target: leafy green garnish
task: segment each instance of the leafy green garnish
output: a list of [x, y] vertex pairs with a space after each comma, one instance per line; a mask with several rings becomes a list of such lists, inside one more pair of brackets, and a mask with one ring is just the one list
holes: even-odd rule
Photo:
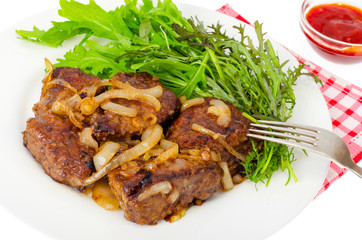
[[[295, 98], [292, 87], [296, 80], [302, 73], [303, 65], [285, 70], [286, 62], [281, 63], [270, 41], [265, 39], [261, 24], [255, 21], [255, 31], [259, 42], [255, 45], [250, 37], [246, 36], [242, 26], [233, 26], [239, 33], [240, 40], [228, 36], [219, 23], [206, 27], [196, 19], [186, 19], [171, 0], [160, 1], [154, 6], [152, 0], [143, 0], [140, 6], [136, 0], [126, 0], [125, 4], [111, 11], [105, 11], [92, 0], [87, 5], [71, 0], [60, 0], [59, 15], [69, 20], [62, 22], [53, 22], [53, 27], [46, 31], [34, 27], [32, 31], [17, 30], [18, 35], [23, 39], [55, 47], [61, 46], [64, 41], [76, 35], [84, 35], [83, 39], [59, 61], [54, 66], [77, 67], [90, 74], [104, 78], [108, 78], [119, 72], [147, 72], [159, 78], [163, 85], [180, 96], [184, 95], [188, 98], [213, 96], [232, 103], [240, 110], [257, 119], [271, 119], [285, 121], [290, 117], [295, 103]], [[287, 147], [265, 141], [262, 148], [253, 142], [254, 150], [247, 158], [247, 162], [243, 165], [247, 176], [254, 182], [268, 180], [277, 169], [287, 169], [290, 177], [295, 175], [289, 164], [295, 159]]]

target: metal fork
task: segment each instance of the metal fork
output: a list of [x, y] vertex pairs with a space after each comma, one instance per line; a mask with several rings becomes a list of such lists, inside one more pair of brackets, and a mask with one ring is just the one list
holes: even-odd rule
[[350, 152], [345, 142], [333, 132], [320, 128], [298, 124], [273, 121], [257, 121], [260, 123], [251, 123], [251, 127], [247, 136], [254, 138], [278, 143], [311, 151], [327, 156], [334, 162], [339, 165], [350, 170], [357, 175], [362, 178], [362, 168], [360, 167], [352, 160]]

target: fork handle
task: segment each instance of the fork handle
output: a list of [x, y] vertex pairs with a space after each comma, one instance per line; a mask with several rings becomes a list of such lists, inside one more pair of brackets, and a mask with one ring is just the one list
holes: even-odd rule
[[351, 171], [361, 178], [362, 178], [362, 168], [357, 165], [351, 165], [350, 167], [349, 165], [349, 170]]

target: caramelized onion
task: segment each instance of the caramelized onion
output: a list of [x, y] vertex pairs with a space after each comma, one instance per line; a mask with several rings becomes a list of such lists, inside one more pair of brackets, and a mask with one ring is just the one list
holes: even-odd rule
[[151, 125], [153, 125], [157, 123], [157, 119], [156, 115], [155, 115], [151, 113], [149, 114], [147, 114], [142, 118], [149, 123]]
[[186, 96], [181, 96], [180, 98], [179, 96], [180, 103], [183, 104], [187, 101], [187, 100]]
[[179, 191], [176, 189], [174, 189], [170, 195], [169, 195], [167, 199], [170, 203], [174, 203], [178, 198], [180, 195]]
[[242, 174], [235, 174], [232, 178], [234, 184], [238, 184], [242, 183], [244, 179], [243, 178], [241, 175]]
[[48, 72], [44, 78], [43, 81], [43, 87], [42, 91], [41, 96], [44, 96], [45, 92], [46, 94], [47, 87], [46, 89], [47, 84], [51, 81], [52, 77], [52, 75], [54, 68], [50, 61], [46, 58], [45, 59], [45, 65], [48, 71]]
[[236, 157], [240, 160], [245, 163], [245, 156], [236, 151], [231, 145], [227, 143], [221, 135], [220, 133], [216, 133], [208, 129], [197, 124], [193, 124], [192, 126], [192, 130], [197, 131], [206, 135], [207, 135], [211, 136], [214, 140], [218, 141], [227, 151]]
[[107, 100], [117, 98], [122, 98], [130, 100], [143, 101], [145, 101], [151, 104], [157, 110], [155, 111], [159, 111], [161, 107], [161, 104], [158, 99], [153, 96], [145, 94], [140, 93], [137, 91], [130, 89], [122, 90], [124, 89], [112, 89], [110, 90], [105, 92], [99, 95], [94, 97], [94, 99], [97, 103], [101, 103]]
[[145, 189], [142, 193], [138, 195], [137, 199], [138, 201], [142, 201], [148, 198], [149, 197], [154, 195], [158, 193], [168, 194], [172, 189], [172, 186], [170, 182], [168, 181], [164, 181], [154, 184], [147, 189]]
[[138, 112], [137, 109], [126, 107], [116, 103], [110, 102], [105, 102], [107, 103], [103, 103], [101, 106], [103, 109], [114, 113], [119, 115], [129, 117], [133, 117], [137, 116]]
[[86, 96], [87, 97], [93, 97], [95, 95], [98, 88], [97, 85], [89, 85], [87, 86], [86, 86], [81, 90], [79, 94], [82, 95]]
[[98, 105], [94, 100], [88, 97], [83, 99], [82, 99], [80, 107], [81, 114], [88, 115], [89, 115], [93, 114], [96, 109], [97, 109]]
[[80, 142], [85, 145], [90, 147], [96, 150], [98, 149], [98, 144], [96, 140], [92, 137], [92, 130], [89, 126], [88, 128], [84, 128], [80, 134]]
[[205, 102], [205, 99], [203, 98], [193, 98], [195, 99], [191, 99], [184, 102], [181, 107], [180, 111], [182, 112], [186, 110], [186, 109], [191, 107], [195, 105], [201, 104]]
[[163, 91], [162, 86], [159, 85], [151, 88], [145, 89], [139, 89], [135, 88], [128, 83], [125, 83], [117, 80], [111, 79], [105, 79], [107, 80], [102, 80], [99, 84], [99, 86], [109, 86], [116, 87], [116, 88], [135, 91], [141, 94], [145, 94], [153, 96], [157, 98], [162, 96], [163, 95]]
[[151, 131], [150, 135], [138, 144], [113, 158], [110, 162], [105, 165], [98, 171], [83, 181], [83, 186], [88, 185], [100, 179], [104, 176], [110, 171], [123, 164], [124, 163], [137, 158], [151, 149], [160, 141], [163, 131], [162, 127], [157, 124], [150, 127]]
[[56, 79], [52, 80], [45, 85], [44, 84], [45, 91], [50, 88], [51, 88], [56, 85], [59, 85], [64, 87], [75, 93], [77, 93], [77, 89], [71, 86], [70, 83], [62, 79]]
[[178, 153], [177, 158], [182, 159], [186, 159], [184, 160], [188, 159], [198, 161], [204, 161], [204, 159], [200, 156], [196, 156], [185, 154], [179, 154]]
[[70, 107], [74, 109], [77, 109], [78, 110], [81, 104], [82, 100], [78, 94], [74, 94], [73, 96], [65, 100], [66, 104]]
[[179, 153], [184, 154], [188, 154], [192, 156], [200, 156], [201, 150], [199, 149], [183, 149], [179, 151], [181, 152]]
[[227, 162], [219, 161], [218, 164], [223, 171], [224, 175], [223, 173], [222, 181], [223, 187], [225, 190], [231, 190], [233, 187], [233, 183], [232, 179]]
[[174, 143], [170, 141], [162, 139], [160, 143], [161, 148], [167, 149], [165, 151], [156, 158], [150, 162], [145, 165], [146, 170], [147, 169], [151, 169], [156, 166], [160, 164], [170, 158], [177, 156], [179, 152], [179, 147], [177, 143]]
[[64, 101], [60, 100], [57, 101], [55, 101], [52, 105], [51, 111], [56, 114], [68, 116], [71, 122], [77, 127], [81, 129], [82, 129], [82, 124], [80, 121], [84, 120], [82, 119], [78, 120], [77, 117], [80, 118], [82, 117], [78, 115], [76, 116], [72, 110], [70, 108]]
[[218, 116], [217, 120], [217, 124], [220, 126], [225, 128], [228, 127], [231, 121], [231, 112], [227, 104], [224, 102], [218, 99], [212, 99], [210, 102], [211, 105], [213, 105], [208, 108], [208, 113], [214, 114], [214, 115]]
[[52, 64], [49, 59], [45, 58], [44, 61], [45, 59], [45, 65], [48, 71], [51, 72], [55, 69], [54, 68]]
[[153, 157], [161, 155], [165, 150], [166, 149], [158, 148], [154, 148], [147, 152], [150, 157]]
[[96, 169], [98, 171], [100, 170], [102, 166], [103, 166], [111, 160], [119, 150], [120, 149], [120, 145], [121, 144], [110, 141], [108, 141], [102, 145], [99, 151], [93, 158], [93, 162]]

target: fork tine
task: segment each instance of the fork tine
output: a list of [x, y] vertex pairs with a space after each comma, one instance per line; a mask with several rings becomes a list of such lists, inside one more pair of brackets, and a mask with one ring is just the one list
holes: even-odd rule
[[293, 147], [301, 148], [302, 149], [311, 150], [315, 151], [311, 145], [308, 145], [300, 143], [293, 141], [288, 140], [279, 138], [265, 136], [251, 133], [248, 133], [247, 136], [250, 137], [257, 139], [264, 140], [281, 144]]
[[256, 129], [249, 129], [249, 132], [254, 133], [265, 135], [273, 136], [278, 137], [289, 139], [292, 139], [296, 141], [301, 142], [312, 145], [316, 145], [315, 141], [313, 141], [313, 139], [301, 137], [289, 134], [286, 133], [269, 131]]
[[285, 122], [273, 121], [262, 120], [258, 120], [258, 122], [271, 125], [278, 126], [289, 127], [293, 128], [297, 128], [309, 131], [316, 133], [319, 133], [319, 131], [310, 126], [299, 124]]
[[304, 136], [315, 139], [318, 139], [318, 135], [314, 130], [313, 132], [303, 129], [298, 129], [286, 127], [279, 127], [276, 125], [268, 125], [251, 123], [250, 125], [257, 128], [268, 129], [269, 129], [281, 132], [286, 132], [290, 133]]
[[362, 168], [357, 165], [350, 156], [350, 152], [345, 142], [333, 132], [320, 128], [298, 124], [294, 124], [283, 122], [268, 121], [258, 120], [262, 124], [251, 123], [250, 126], [256, 128], [249, 128], [247, 135], [249, 137], [299, 148], [312, 151], [328, 157], [334, 162], [341, 166], [349, 169], [358, 176], [362, 178]]

